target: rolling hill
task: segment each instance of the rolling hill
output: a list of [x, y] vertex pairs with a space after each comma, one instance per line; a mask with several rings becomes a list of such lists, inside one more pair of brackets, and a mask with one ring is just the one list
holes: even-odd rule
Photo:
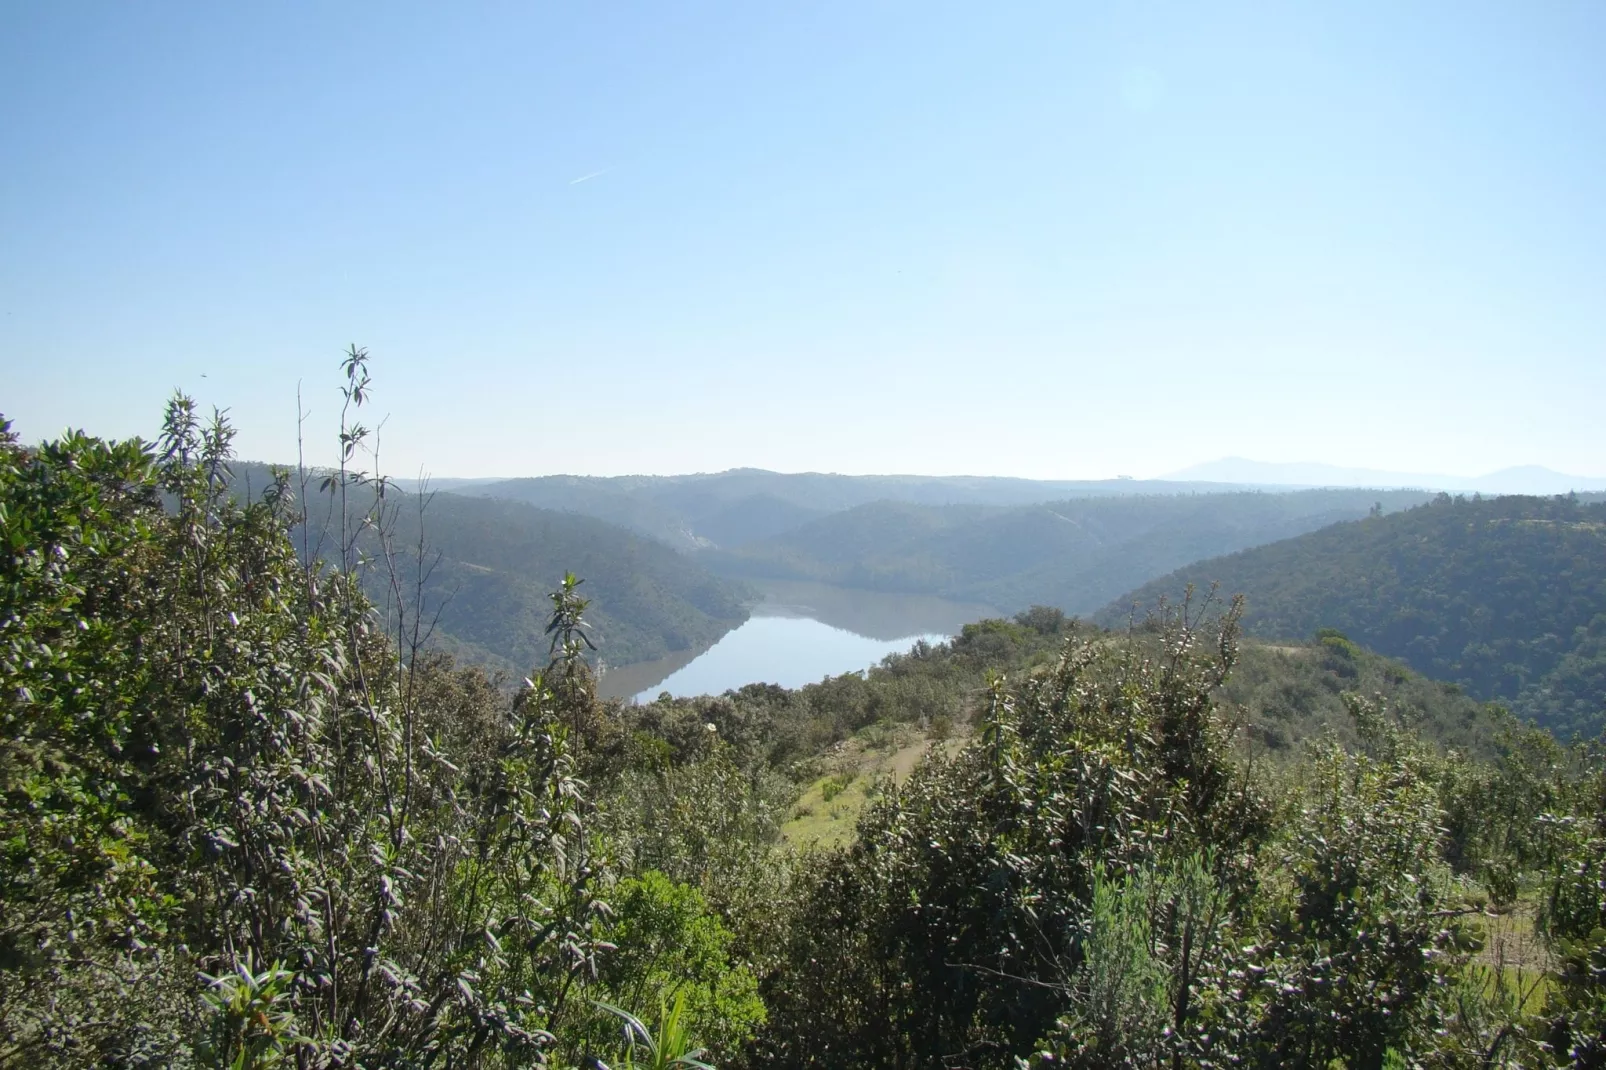
[[[615, 665], [646, 661], [710, 645], [747, 618], [748, 591], [740, 584], [718, 579], [693, 557], [678, 553], [664, 544], [596, 518], [499, 499], [442, 492], [422, 498], [393, 487], [387, 498], [393, 509], [398, 560], [409, 602], [414, 596], [406, 579], [417, 576], [416, 548], [422, 527], [429, 574], [422, 593], [426, 617], [437, 617], [434, 643], [464, 659], [523, 674], [547, 657], [548, 596], [568, 570], [584, 579], [583, 595], [592, 601], [587, 616], [600, 656]], [[318, 533], [337, 527], [338, 511], [325, 496], [309, 497], [312, 529], [307, 545], [327, 554], [339, 539]], [[240, 463], [233, 466], [237, 484], [254, 494], [271, 483], [268, 465]], [[373, 568], [367, 578], [370, 596], [381, 606], [388, 602], [388, 576]], [[349, 506], [356, 518], [373, 499], [357, 492]], [[374, 558], [378, 547], [370, 536], [362, 546]], [[319, 472], [310, 483], [315, 496]]]
[[1107, 624], [1126, 619], [1132, 607], [1178, 596], [1187, 584], [1219, 583], [1224, 593], [1243, 593], [1247, 598], [1246, 630], [1261, 637], [1307, 639], [1321, 629], [1334, 629], [1366, 647], [1400, 659], [1426, 675], [1456, 683], [1480, 698], [1500, 700], [1564, 738], [1599, 733], [1606, 710], [1606, 503], [1560, 498], [1506, 497], [1482, 500], [1440, 496], [1429, 504], [1400, 513], [1339, 524], [1276, 543], [1191, 564], [1115, 600], [1096, 617]]
[[[582, 593], [593, 602], [588, 614], [600, 655], [613, 665], [645, 661], [711, 644], [748, 617], [741, 588], [714, 577], [696, 561], [654, 541], [596, 519], [492, 499], [438, 493], [430, 502], [423, 520], [428, 546], [441, 557], [427, 592], [428, 600], [441, 607], [439, 626], [449, 648], [455, 643], [462, 654], [525, 671], [546, 656], [544, 629], [550, 609], [547, 597], [568, 570], [585, 579]], [[401, 543], [416, 539], [417, 511], [402, 508]]]
[[817, 518], [882, 501], [929, 506], [1017, 506], [1065, 499], [1180, 494], [1228, 489], [1218, 484], [1135, 480], [1047, 481], [997, 477], [853, 476], [819, 473], [778, 473], [755, 469], [735, 469], [720, 473], [671, 476], [590, 477], [558, 475], [476, 484], [463, 493], [503, 498], [604, 519], [680, 549], [731, 548], [784, 533]]
[[875, 502], [814, 520], [790, 531], [729, 551], [709, 551], [700, 556], [717, 573], [735, 578], [800, 579], [865, 589], [930, 594], [1017, 610], [1038, 602], [1076, 613], [1091, 613], [1122, 591], [1194, 560], [1277, 540], [1364, 515], [1377, 503], [1391, 510], [1425, 501], [1423, 493], [1334, 490], [1276, 494], [1244, 493], [1085, 498], [1011, 508], [977, 505], [928, 506], [903, 502]]

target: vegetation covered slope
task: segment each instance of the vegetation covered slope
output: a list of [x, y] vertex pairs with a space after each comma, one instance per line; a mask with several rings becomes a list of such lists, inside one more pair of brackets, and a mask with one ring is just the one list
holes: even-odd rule
[[[570, 569], [582, 569], [591, 603], [591, 635], [600, 656], [613, 666], [652, 660], [683, 651], [704, 649], [748, 617], [743, 585], [714, 577], [699, 562], [656, 541], [595, 518], [504, 500], [447, 493], [409, 494], [392, 485], [385, 490], [385, 508], [377, 511], [371, 482], [346, 488], [347, 532], [357, 532], [359, 550], [376, 557], [382, 553], [373, 522], [383, 523], [403, 591], [392, 591], [389, 567], [371, 569], [366, 575], [369, 595], [382, 605], [403, 594], [421, 602], [434, 624], [430, 643], [458, 657], [521, 675], [547, 655], [548, 595]], [[331, 473], [321, 470], [308, 473], [305, 539], [299, 525], [291, 538], [304, 555], [330, 557], [341, 546], [340, 504], [335, 495], [319, 490]], [[231, 480], [249, 497], [273, 485], [272, 469], [265, 464], [231, 464]], [[422, 572], [418, 569], [420, 537], [425, 548]]]
[[552, 616], [559, 652], [514, 699], [477, 670], [462, 671], [419, 651], [399, 617], [367, 602], [356, 570], [300, 559], [288, 534], [299, 519], [291, 487], [279, 482], [254, 499], [229, 495], [227, 425], [200, 426], [186, 401], [172, 406], [160, 446], [73, 436], [29, 450], [0, 430], [0, 1065], [54, 1067], [577, 1066], [591, 1053], [627, 1060], [617, 1005], [660, 1019], [664, 1002], [715, 1051], [737, 1050], [764, 1014], [750, 966], [732, 959], [732, 933], [696, 886], [611, 861], [635, 842], [617, 827], [606, 841], [576, 770], [574, 743], [594, 714], [575, 585], [562, 587]]
[[[942, 736], [979, 716], [990, 700], [989, 674], [1024, 681], [1053, 663], [1069, 640], [1116, 640], [1114, 635], [1048, 607], [1035, 607], [1010, 619], [989, 619], [968, 624], [949, 642], [933, 645], [918, 642], [908, 654], [894, 654], [862, 673], [849, 673], [795, 689], [753, 683], [718, 696], [661, 699], [641, 707], [641, 715], [656, 723], [719, 724], [722, 738], [744, 747], [762, 747], [763, 762], [778, 767], [807, 761], [868, 730], [873, 735], [886, 726], [906, 726]], [[1497, 711], [1450, 686], [1424, 678], [1397, 661], [1366, 651], [1339, 637], [1296, 643], [1243, 642], [1234, 672], [1213, 696], [1225, 716], [1247, 730], [1240, 739], [1247, 749], [1280, 762], [1297, 757], [1302, 746], [1329, 736], [1353, 744], [1356, 732], [1343, 696], [1356, 693], [1383, 700], [1427, 742], [1472, 753], [1488, 753], [1505, 723]]]
[[[440, 493], [424, 500], [392, 490], [385, 495], [397, 570], [407, 597], [420, 602], [435, 630], [429, 642], [459, 657], [522, 675], [547, 656], [548, 595], [572, 568], [582, 570], [593, 609], [587, 620], [597, 656], [613, 665], [627, 665], [709, 646], [748, 617], [742, 586], [717, 578], [696, 561], [660, 543], [587, 516], [534, 508], [523, 503]], [[369, 596], [381, 604], [395, 599], [388, 569], [373, 569], [366, 574]], [[370, 553], [378, 552], [371, 532], [359, 544]], [[421, 536], [424, 554], [420, 571], [417, 548]], [[338, 538], [326, 538], [326, 546], [338, 545]]]
[[[586, 594], [592, 603], [590, 635], [603, 659], [616, 665], [645, 661], [710, 645], [747, 618], [741, 586], [718, 579], [695, 560], [654, 541], [596, 519], [493, 499], [439, 493], [429, 500], [421, 518], [426, 562], [436, 562], [425, 589], [426, 603], [440, 607], [439, 630], [448, 648], [524, 672], [545, 658], [549, 639], [544, 633], [550, 607], [547, 596], [571, 569], [586, 577]], [[399, 545], [416, 546], [420, 520], [414, 501], [403, 500], [397, 512]], [[411, 568], [411, 554], [403, 554], [402, 568]]]
[[1203, 557], [1269, 542], [1366, 514], [1378, 504], [1393, 510], [1426, 500], [1426, 493], [1328, 490], [1279, 494], [1245, 493], [1084, 498], [1018, 507], [932, 506], [880, 501], [818, 519], [786, 533], [730, 551], [707, 553], [704, 558], [716, 572], [736, 577], [804, 579], [877, 590], [926, 593], [1018, 610], [1035, 603], [1052, 604], [1073, 613], [1090, 613], [1144, 580]]
[[[1350, 689], [1394, 686], [1392, 702], [1468, 707], [1336, 639], [1290, 653], [1317, 699], [1328, 690], [1350, 716], [1350, 745], [1323, 731], [1271, 769], [1234, 739], [1238, 713], [1225, 697], [1240, 663], [1235, 607], [1109, 634], [1043, 609], [970, 627], [957, 641], [795, 693], [758, 686], [716, 698], [635, 706], [598, 703], [584, 656], [586, 604], [568, 578], [551, 596], [552, 657], [515, 696], [418, 649], [395, 612], [363, 597], [362, 558], [297, 558], [291, 487], [236, 501], [226, 492], [227, 428], [202, 429], [179, 401], [160, 448], [74, 436], [30, 450], [0, 435], [0, 1064], [46, 1068], [91, 1066], [512, 1068], [652, 1065], [909, 1070], [1146, 1067], [1598, 1067], [1606, 1057], [1606, 769], [1600, 752], [1505, 723], [1486, 747], [1434, 747], [1413, 726], [1440, 723]], [[848, 846], [799, 857], [780, 844], [779, 822], [823, 742], [891, 720], [938, 722], [970, 715], [969, 740], [876, 794]], [[1502, 927], [1537, 914], [1537, 954], [1508, 958]], [[1249, 698], [1300, 708], [1275, 660]]]
[[1480, 500], [1446, 496], [1402, 513], [1339, 524], [1281, 542], [1190, 565], [1133, 591], [1106, 608], [1098, 618], [1112, 623], [1126, 617], [1132, 606], [1179, 595], [1186, 585], [1220, 584], [1223, 590], [1247, 596], [1246, 629], [1260, 636], [1308, 638], [1323, 628], [1336, 629], [1358, 643], [1400, 659], [1427, 675], [1459, 684], [1481, 698], [1505, 700], [1518, 713], [1552, 728], [1561, 738], [1599, 733], [1606, 713], [1606, 503], [1557, 498], [1504, 497]]

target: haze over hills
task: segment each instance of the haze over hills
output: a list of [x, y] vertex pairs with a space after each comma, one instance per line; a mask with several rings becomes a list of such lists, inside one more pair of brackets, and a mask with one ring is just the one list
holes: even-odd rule
[[1606, 491], [1606, 478], [1574, 476], [1535, 465], [1516, 466], [1474, 477], [1398, 472], [1306, 462], [1263, 462], [1235, 456], [1187, 467], [1164, 478], [1176, 480], [1201, 481], [1254, 486], [1415, 488], [1500, 494], [1542, 495]]
[[823, 517], [781, 534], [726, 551], [709, 551], [700, 556], [716, 572], [730, 577], [806, 580], [874, 590], [929, 594], [990, 604], [1011, 611], [1033, 604], [1053, 605], [1072, 613], [1091, 613], [1144, 576], [1152, 577], [1201, 558], [1274, 541], [1367, 514], [1378, 504], [1391, 511], [1427, 501], [1426, 493], [1411, 491], [1324, 490], [1283, 493], [1250, 492], [1081, 498], [1027, 506], [932, 505], [879, 501]]
[[729, 547], [782, 533], [815, 518], [880, 501], [903, 502], [930, 506], [959, 505], [1013, 506], [1073, 498], [1214, 492], [1232, 488], [1195, 481], [1142, 481], [1129, 479], [1048, 481], [1005, 477], [886, 475], [853, 476], [828, 473], [782, 473], [744, 467], [717, 473], [607, 477], [556, 475], [477, 483], [462, 492], [518, 500], [546, 508], [566, 510], [607, 520], [682, 549]]
[[473, 488], [502, 481], [499, 477], [392, 477], [389, 481], [406, 491], [415, 493], [421, 490], [428, 491], [444, 491], [464, 493], [469, 491]]
[[1126, 620], [1134, 605], [1149, 606], [1161, 598], [1177, 599], [1187, 585], [1219, 584], [1222, 592], [1246, 596], [1246, 630], [1264, 638], [1305, 640], [1323, 628], [1336, 629], [1363, 646], [1403, 660], [1424, 674], [1460, 684], [1477, 697], [1502, 701], [1565, 738], [1598, 733], [1606, 713], [1606, 502], [1566, 498], [1504, 497], [1478, 501], [1441, 495], [1431, 503], [1395, 514], [1339, 524], [1290, 539], [1191, 564], [1116, 599], [1094, 618], [1111, 626]]

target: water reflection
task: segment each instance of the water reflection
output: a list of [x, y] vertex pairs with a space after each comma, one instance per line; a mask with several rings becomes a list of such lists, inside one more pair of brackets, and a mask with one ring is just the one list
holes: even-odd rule
[[753, 610], [755, 616], [802, 617], [873, 639], [888, 640], [931, 634], [954, 635], [968, 622], [1005, 615], [995, 608], [981, 603], [958, 602], [927, 595], [870, 592], [813, 583], [786, 581], [765, 581], [751, 584], [761, 591], [764, 599]]
[[717, 694], [749, 683], [765, 682], [792, 688], [873, 665], [889, 653], [905, 651], [918, 639], [941, 642], [971, 621], [1001, 614], [996, 609], [979, 603], [960, 603], [927, 596], [885, 594], [797, 582], [768, 582], [757, 585], [765, 597], [753, 607], [751, 619], [703, 651], [688, 651], [662, 660], [608, 669], [598, 688], [605, 697], [632, 697], [648, 702], [663, 690], [675, 695]]

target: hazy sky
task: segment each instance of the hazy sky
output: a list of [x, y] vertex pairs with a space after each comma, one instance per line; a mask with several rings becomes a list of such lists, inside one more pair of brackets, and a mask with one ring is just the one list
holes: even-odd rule
[[340, 350], [352, 340], [371, 348], [388, 470], [435, 475], [666, 472], [736, 467], [1085, 477], [1154, 475], [1224, 454], [1463, 474], [1531, 462], [1586, 475], [1606, 470], [1606, 3], [1579, 2], [1245, 4], [619, 3], [33, 3], [0, 6], [0, 408], [31, 439], [74, 425], [107, 435], [148, 434], [173, 387], [232, 410], [246, 457], [292, 458], [298, 380], [310, 401], [315, 450], [328, 457]]

